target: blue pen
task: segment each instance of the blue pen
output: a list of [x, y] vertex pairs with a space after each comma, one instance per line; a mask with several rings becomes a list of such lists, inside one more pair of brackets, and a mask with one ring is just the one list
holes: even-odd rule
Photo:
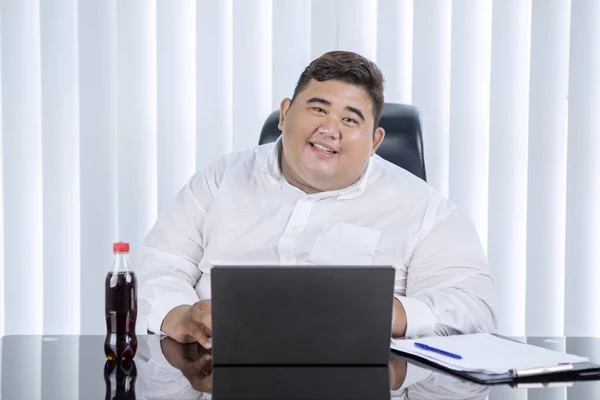
[[449, 352], [436, 348], [430, 346], [426, 344], [422, 343], [415, 342], [415, 346], [424, 350], [430, 351], [456, 359], [461, 359], [463, 358], [459, 355]]

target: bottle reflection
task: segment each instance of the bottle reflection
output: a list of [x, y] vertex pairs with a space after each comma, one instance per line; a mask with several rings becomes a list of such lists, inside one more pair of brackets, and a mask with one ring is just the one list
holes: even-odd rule
[[135, 390], [135, 386], [137, 375], [137, 369], [134, 361], [130, 359], [125, 359], [120, 361], [112, 360], [107, 360], [104, 367], [104, 377], [106, 388], [105, 400], [136, 400]]

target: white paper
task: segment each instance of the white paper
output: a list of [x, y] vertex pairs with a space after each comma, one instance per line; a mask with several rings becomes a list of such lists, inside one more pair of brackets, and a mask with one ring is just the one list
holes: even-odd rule
[[[483, 372], [489, 374], [506, 374], [511, 369], [524, 369], [553, 366], [564, 363], [576, 363], [589, 361], [588, 358], [550, 350], [539, 347], [501, 338], [490, 334], [478, 333], [477, 334], [444, 336], [439, 336], [416, 339], [401, 339], [392, 341], [392, 349], [422, 357], [439, 365], [458, 371]], [[460, 355], [463, 359], [456, 359], [430, 351], [424, 350], [415, 346], [415, 342], [423, 343], [435, 348]]]

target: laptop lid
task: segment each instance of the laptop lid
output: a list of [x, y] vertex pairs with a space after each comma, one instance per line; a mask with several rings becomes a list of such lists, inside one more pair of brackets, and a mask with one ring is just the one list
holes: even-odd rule
[[394, 278], [395, 270], [390, 266], [217, 266], [213, 267], [211, 274], [213, 339], [213, 361], [215, 365], [386, 365], [389, 361]]

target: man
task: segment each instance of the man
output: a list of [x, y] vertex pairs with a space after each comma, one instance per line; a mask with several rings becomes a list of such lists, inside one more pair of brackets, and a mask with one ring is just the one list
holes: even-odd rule
[[[149, 304], [148, 330], [162, 332], [180, 342], [197, 341], [208, 349], [211, 345], [210, 267], [220, 262], [259, 262], [267, 264], [329, 264], [394, 265], [396, 269], [392, 324], [392, 337], [407, 337], [495, 331], [494, 285], [482, 246], [469, 219], [426, 183], [374, 154], [386, 134], [378, 125], [384, 103], [382, 74], [375, 64], [355, 53], [336, 51], [325, 54], [312, 62], [301, 75], [292, 98], [281, 101], [279, 126], [283, 135], [274, 143], [227, 155], [193, 176], [180, 192], [172, 205], [159, 218], [147, 238], [141, 261], [140, 298]], [[365, 294], [356, 292], [357, 302]]]

